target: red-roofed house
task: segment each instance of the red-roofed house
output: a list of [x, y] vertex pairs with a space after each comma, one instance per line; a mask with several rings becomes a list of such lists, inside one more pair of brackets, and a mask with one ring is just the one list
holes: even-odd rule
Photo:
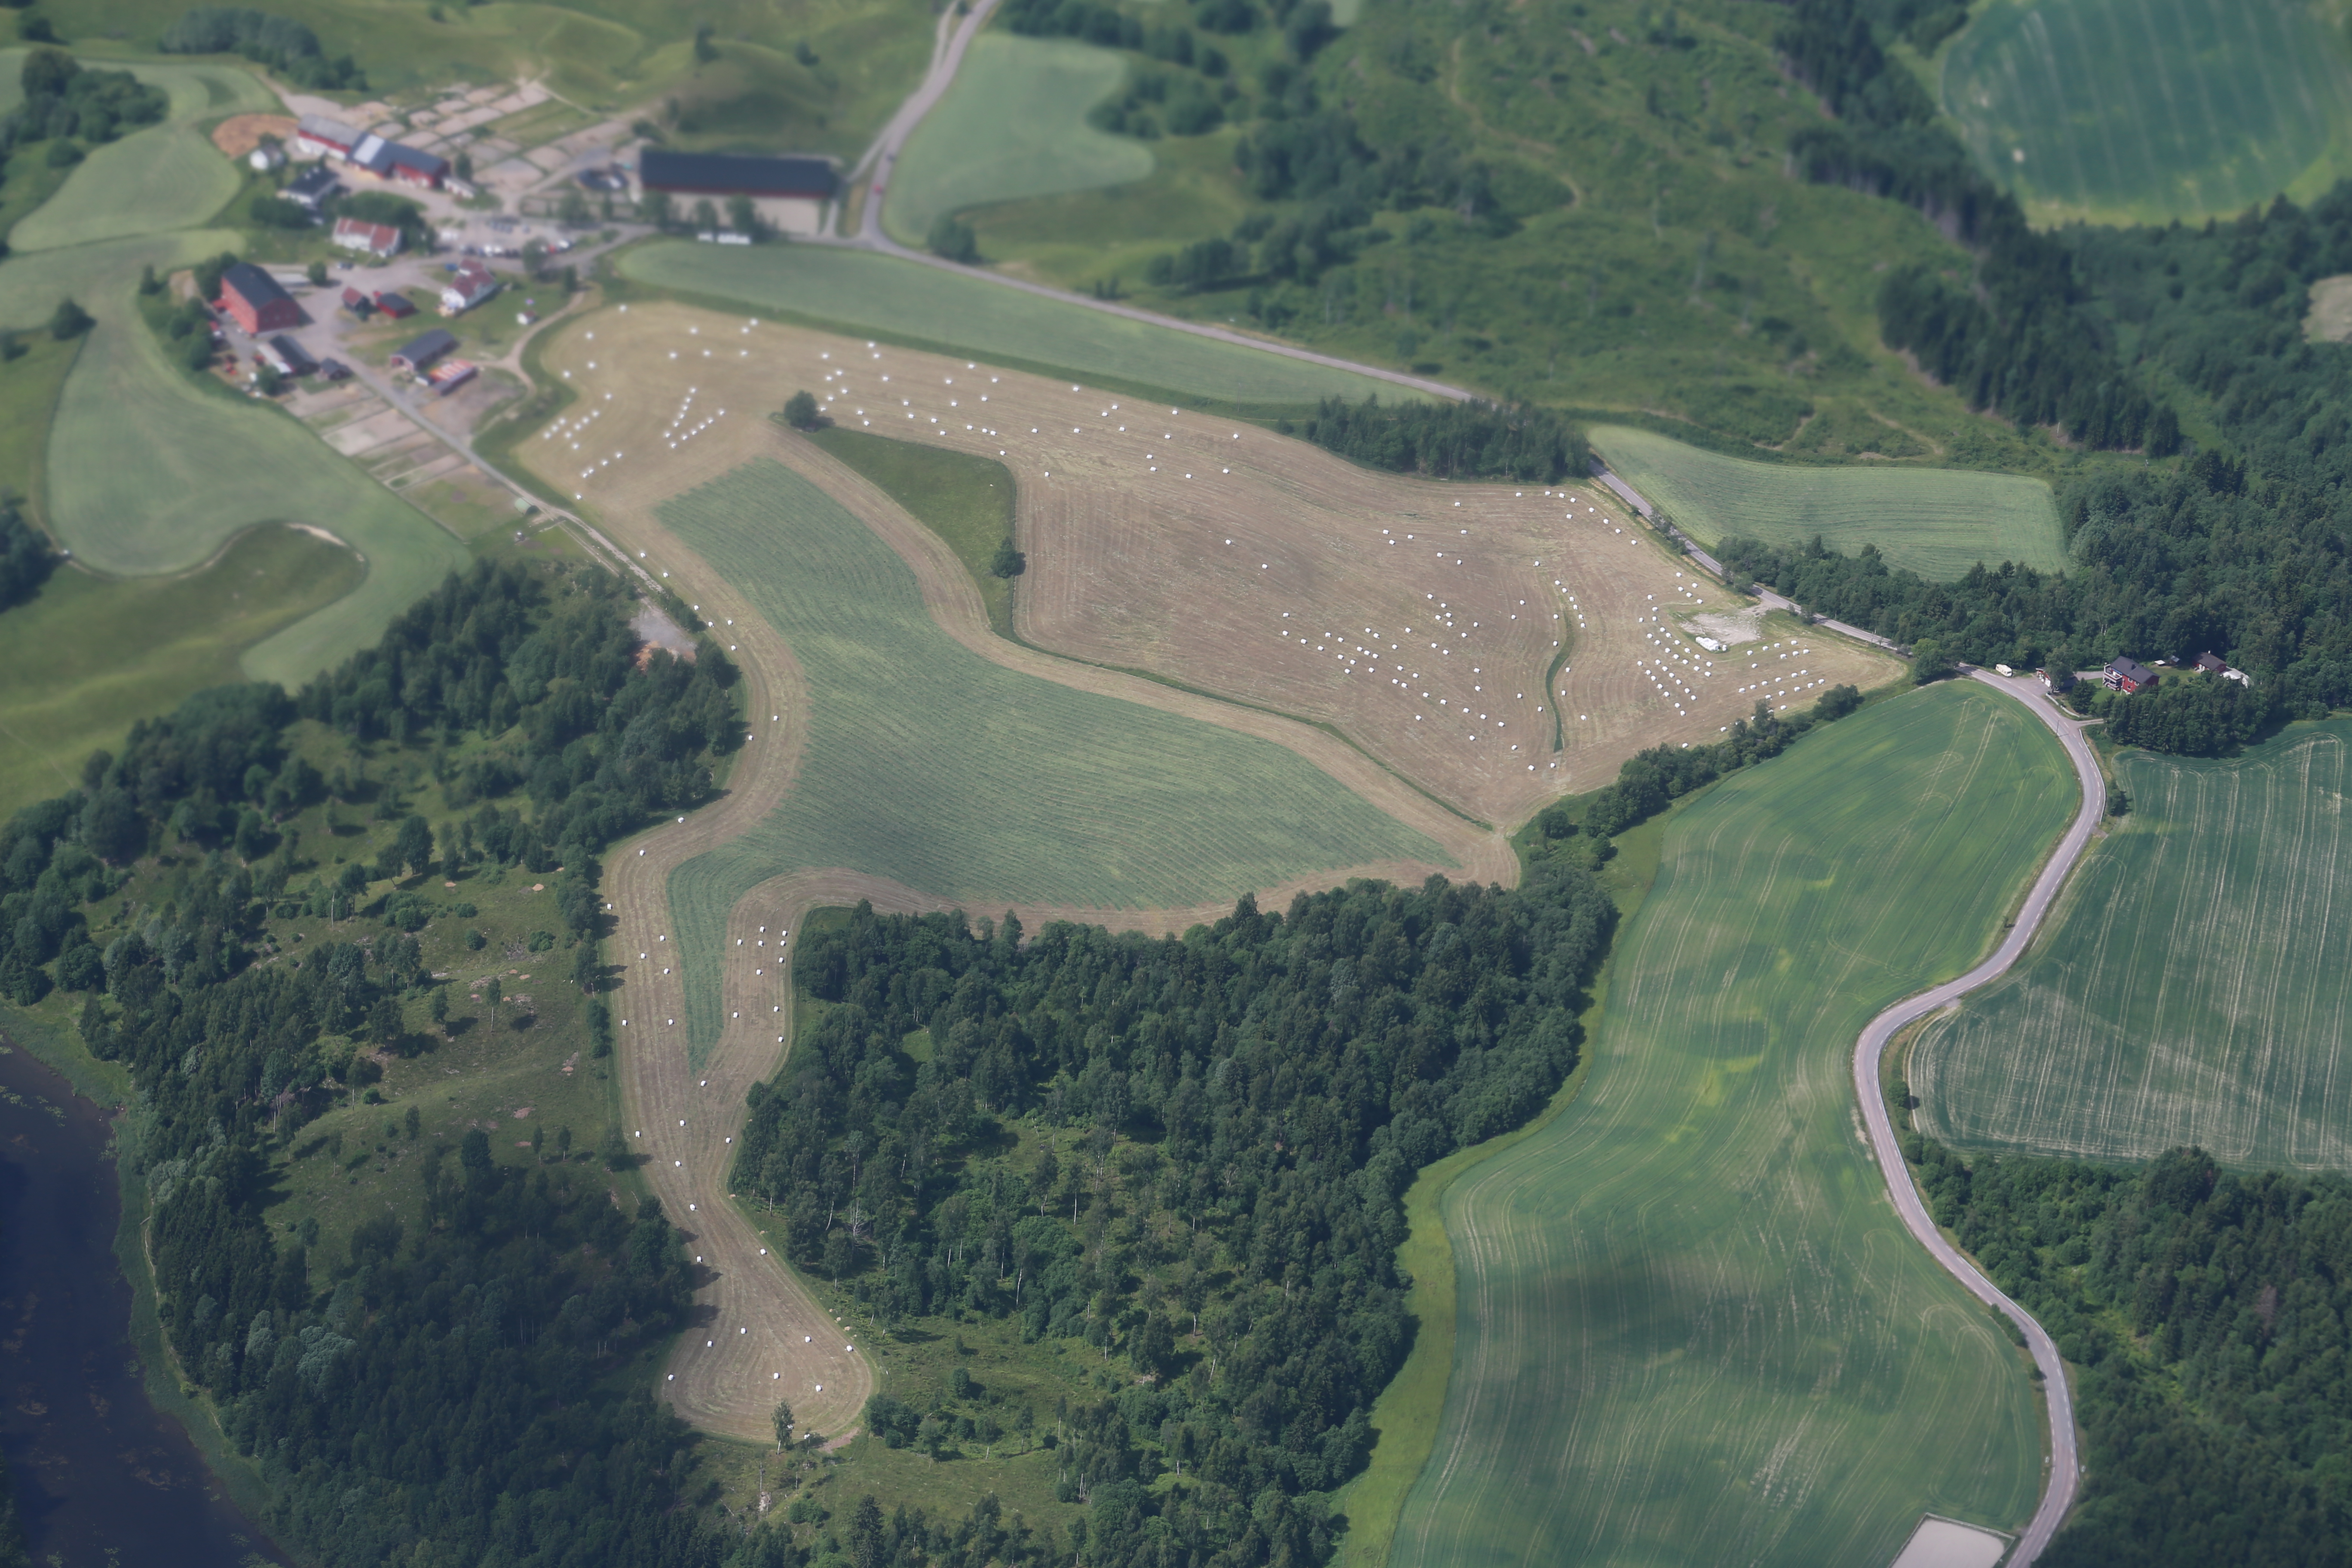
[[477, 260], [467, 259], [460, 265], [441, 291], [441, 314], [452, 317], [471, 308], [496, 292], [499, 285], [488, 268]]

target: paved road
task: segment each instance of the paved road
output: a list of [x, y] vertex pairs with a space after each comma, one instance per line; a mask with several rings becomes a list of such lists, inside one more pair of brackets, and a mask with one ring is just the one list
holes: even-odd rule
[[2031, 678], [2001, 678], [1986, 671], [1971, 671], [1974, 679], [2016, 698], [2059, 735], [2073, 760], [2084, 798], [2075, 819], [2029, 893], [2007, 938], [1989, 959], [1965, 974], [1888, 1008], [1871, 1021], [1858, 1038], [1853, 1059], [1854, 1083], [1873, 1149], [1897, 1211], [1914, 1237], [1970, 1292], [2002, 1313], [2021, 1331], [2042, 1377], [2053, 1451], [2042, 1500], [2008, 1563], [2008, 1568], [2028, 1568], [2046, 1547], [2074, 1502], [2079, 1480], [2074, 1415], [2063, 1364], [2048, 1333], [2023, 1308], [2004, 1294], [1939, 1233], [1913, 1184], [1880, 1089], [1881, 1060], [1889, 1043], [1903, 1028], [2001, 975], [2021, 957], [2102, 818], [2105, 788], [2082, 724], [2062, 715]]

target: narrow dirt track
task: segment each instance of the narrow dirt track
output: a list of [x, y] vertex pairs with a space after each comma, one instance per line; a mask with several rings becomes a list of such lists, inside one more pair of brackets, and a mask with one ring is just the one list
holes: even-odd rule
[[[660, 471], [607, 491], [596, 521], [623, 549], [667, 564], [667, 585], [695, 605], [744, 672], [751, 736], [720, 801], [615, 848], [604, 878], [623, 985], [615, 996], [625, 1128], [664, 1209], [685, 1232], [698, 1267], [698, 1320], [665, 1365], [661, 1394], [686, 1418], [703, 1429], [754, 1440], [769, 1435], [775, 1401], [788, 1397], [805, 1429], [836, 1436], [850, 1428], [874, 1386], [873, 1370], [850, 1336], [771, 1253], [755, 1222], [731, 1202], [726, 1183], [750, 1086], [774, 1072], [789, 1032], [786, 932], [812, 908], [871, 900], [878, 910], [912, 912], [952, 907], [939, 897], [844, 868], [796, 868], [759, 885], [730, 912], [726, 943], [743, 952], [723, 966], [725, 1031], [701, 1068], [689, 1063], [681, 966], [669, 952], [668, 877], [681, 864], [745, 832], [783, 800], [798, 771], [808, 688], [788, 645], [737, 593], [664, 528], [654, 511], [663, 500], [764, 455], [816, 480], [908, 561], [937, 624], [968, 647], [1009, 668], [1212, 722], [1282, 743], [1382, 808], [1433, 837], [1460, 864], [1385, 863], [1340, 868], [1259, 891], [1260, 901], [1281, 908], [1297, 893], [1369, 876], [1413, 883], [1432, 872], [1509, 883], [1517, 872], [1507, 841], [1446, 812], [1342, 742], [1304, 724], [1025, 649], [992, 635], [977, 592], [946, 545], [872, 486], [803, 439], [759, 419], [741, 419], [712, 432]], [[973, 913], [1013, 909], [1032, 925], [1064, 918], [1150, 931], [1174, 931], [1228, 913], [1227, 904], [1167, 911], [1024, 906], [1009, 901]], [[559, 484], [551, 451], [533, 465]]]

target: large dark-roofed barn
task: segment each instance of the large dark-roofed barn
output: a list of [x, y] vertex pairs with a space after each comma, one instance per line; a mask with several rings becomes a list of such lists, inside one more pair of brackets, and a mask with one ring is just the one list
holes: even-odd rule
[[302, 324], [303, 317], [299, 307], [272, 276], [249, 263], [238, 262], [223, 271], [218, 306], [234, 319], [247, 335], [279, 331]]
[[821, 227], [824, 208], [839, 193], [840, 179], [832, 163], [816, 157], [694, 153], [648, 148], [639, 153], [639, 182], [645, 192], [667, 194], [677, 206], [689, 210], [696, 200], [709, 199], [723, 211], [728, 199], [739, 195], [751, 197], [762, 221], [786, 232], [814, 233]]

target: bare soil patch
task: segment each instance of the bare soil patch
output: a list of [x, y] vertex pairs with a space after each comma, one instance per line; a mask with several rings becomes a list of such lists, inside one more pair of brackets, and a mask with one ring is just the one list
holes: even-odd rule
[[264, 136], [274, 136], [283, 142], [291, 141], [298, 128], [297, 120], [284, 115], [252, 113], [232, 116], [215, 127], [211, 133], [212, 142], [223, 153], [233, 160], [244, 158], [257, 148]]

